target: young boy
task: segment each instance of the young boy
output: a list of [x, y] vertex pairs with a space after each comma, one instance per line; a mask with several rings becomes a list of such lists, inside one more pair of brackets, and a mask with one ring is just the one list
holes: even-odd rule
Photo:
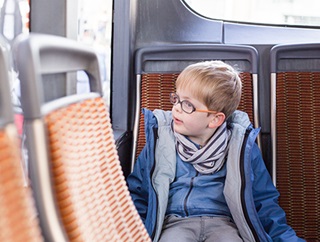
[[221, 61], [210, 61], [189, 65], [179, 76], [176, 83], [177, 92], [170, 95], [170, 100], [173, 105], [172, 111], [155, 110], [154, 112], [144, 109], [146, 133], [146, 145], [138, 158], [133, 173], [127, 178], [130, 192], [137, 209], [153, 241], [167, 242], [206, 241], [232, 242], [241, 241], [302, 241], [286, 223], [285, 214], [277, 203], [278, 193], [272, 182], [261, 155], [260, 151], [255, 142], [256, 137], [259, 131], [253, 128], [246, 113], [235, 111], [240, 101], [241, 95], [241, 81], [237, 72], [230, 66]]

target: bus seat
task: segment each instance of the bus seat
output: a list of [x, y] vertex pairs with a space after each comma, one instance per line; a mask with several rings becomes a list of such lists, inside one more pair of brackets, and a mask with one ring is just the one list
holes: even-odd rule
[[32, 193], [29, 187], [25, 186], [25, 179], [21, 162], [20, 155], [21, 153], [19, 148], [17, 128], [14, 123], [13, 106], [11, 101], [9, 77], [8, 74], [8, 64], [7, 60], [8, 54], [5, 48], [1, 47], [0, 50], [0, 232], [0, 241], [31, 241], [29, 242], [43, 241], [42, 238], [39, 224], [36, 215]]
[[273, 181], [280, 193], [279, 203], [283, 207], [287, 214], [288, 224], [294, 228], [298, 235], [309, 241], [317, 241], [320, 237], [320, 223], [319, 219], [320, 215], [320, 165], [319, 161], [320, 147], [320, 57], [320, 43], [306, 43], [304, 44], [283, 44], [274, 46], [270, 51], [271, 69], [271, 129], [272, 151], [272, 169]]
[[[46, 240], [53, 241], [150, 241], [149, 237], [131, 199], [120, 164], [117, 153], [106, 102], [103, 97], [98, 58], [95, 52], [87, 46], [62, 37], [39, 34], [31, 34], [27, 36], [19, 36], [14, 46], [15, 52], [15, 58], [21, 82], [21, 101], [25, 119], [27, 145], [29, 157], [31, 184], [36, 192], [36, 203], [39, 211], [40, 223], [43, 229]], [[45, 100], [46, 93], [43, 89], [42, 83], [44, 75], [72, 72], [82, 70], [87, 73], [90, 85], [90, 93], [67, 95], [63, 97], [58, 96], [47, 102]]]
[[[255, 127], [259, 127], [258, 100], [258, 53], [255, 48], [250, 46], [238, 45], [214, 44], [201, 45], [197, 44], [180, 44], [178, 45], [155, 46], [139, 48], [135, 55], [136, 93], [136, 106], [133, 136], [133, 148], [131, 164], [132, 164], [132, 170], [137, 157], [145, 145], [145, 137], [143, 115], [141, 115], [141, 108], [171, 110], [172, 106], [169, 100], [169, 94], [175, 91], [175, 81], [181, 71], [190, 64], [201, 61], [210, 60], [223, 60], [236, 68], [239, 72], [243, 83], [242, 98], [238, 109], [247, 112]], [[258, 138], [258, 144], [261, 149], [260, 135]]]

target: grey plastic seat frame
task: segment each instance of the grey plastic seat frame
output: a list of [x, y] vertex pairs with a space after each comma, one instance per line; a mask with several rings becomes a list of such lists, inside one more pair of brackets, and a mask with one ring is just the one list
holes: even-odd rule
[[1, 93], [0, 98], [0, 127], [4, 127], [8, 124], [10, 124], [14, 123], [13, 112], [10, 90], [9, 73], [8, 75], [9, 70], [8, 65], [9, 62], [8, 57], [9, 55], [7, 50], [5, 47], [1, 46], [0, 51], [0, 89]]
[[[300, 65], [299, 61], [304, 61], [314, 59], [319, 59], [320, 64], [320, 43], [293, 43], [291, 44], [280, 44], [275, 46], [271, 48], [270, 53], [270, 67], [271, 75], [270, 79], [271, 85], [270, 92], [271, 90], [271, 131], [272, 153], [272, 177], [274, 185], [276, 185], [276, 167], [277, 163], [276, 148], [276, 141], [277, 137], [276, 130], [276, 90], [276, 81], [277, 73], [283, 71], [306, 71], [319, 70], [319, 65], [318, 67], [310, 65]], [[290, 61], [293, 63], [289, 64], [290, 63], [285, 64], [284, 61]], [[294, 63], [295, 60], [298, 63]]]
[[[196, 62], [208, 60], [220, 60], [234, 62], [239, 65], [239, 61], [248, 61], [250, 65], [241, 66], [241, 71], [251, 72], [253, 79], [253, 100], [254, 125], [256, 128], [260, 126], [258, 107], [258, 74], [259, 60], [257, 51], [253, 46], [218, 44], [171, 44], [173, 45], [157, 46], [150, 46], [141, 48], [136, 51], [135, 58], [136, 90], [136, 103], [133, 136], [133, 148], [131, 164], [132, 165], [131, 169], [132, 171], [135, 162], [137, 143], [139, 128], [139, 120], [141, 109], [140, 104], [141, 98], [140, 94], [142, 77], [142, 73], [169, 73], [180, 72], [188, 65]], [[261, 148], [261, 139], [259, 134], [257, 141], [260, 148]]]
[[9, 76], [8, 71], [9, 73], [8, 65], [9, 61], [8, 58], [9, 54], [6, 48], [2, 46], [1, 45], [0, 52], [0, 89], [1, 93], [0, 98], [0, 127], [4, 127], [9, 124], [13, 124], [14, 120], [12, 104], [10, 90]]
[[[52, 111], [64, 105], [66, 106], [84, 99], [102, 96], [102, 87], [98, 62], [98, 58], [94, 50], [73, 40], [51, 35], [37, 34], [32, 34], [18, 36], [13, 48], [16, 65], [19, 72], [19, 76], [21, 88], [21, 101], [24, 114], [24, 118], [26, 133], [30, 176], [31, 184], [34, 191], [36, 204], [39, 214], [40, 224], [43, 231], [46, 241], [69, 241], [59, 217], [50, 172], [50, 163], [48, 151], [46, 132], [42, 117]], [[42, 76], [46, 74], [63, 73], [73, 72], [80, 70], [86, 71], [89, 78], [90, 88], [90, 93], [67, 96], [45, 103]]]

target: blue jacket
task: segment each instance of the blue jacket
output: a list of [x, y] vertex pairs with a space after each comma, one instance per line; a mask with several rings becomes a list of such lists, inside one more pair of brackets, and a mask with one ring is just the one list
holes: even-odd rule
[[[274, 186], [266, 168], [259, 149], [255, 142], [259, 130], [253, 128], [246, 113], [236, 111], [227, 121], [232, 131], [227, 161], [227, 171], [224, 190], [224, 195], [234, 221], [244, 241], [305, 241], [297, 237], [293, 229], [286, 224], [285, 212], [278, 204], [278, 192]], [[154, 113], [144, 108], [145, 121], [146, 145], [138, 158], [133, 171], [129, 176], [127, 181], [132, 198], [151, 238], [155, 241], [159, 239], [167, 207], [170, 183], [174, 180], [176, 168], [176, 157], [175, 142], [171, 126], [172, 117], [170, 111], [155, 110]]]

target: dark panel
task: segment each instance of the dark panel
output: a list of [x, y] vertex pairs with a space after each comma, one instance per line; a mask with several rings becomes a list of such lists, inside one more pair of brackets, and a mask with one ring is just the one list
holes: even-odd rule
[[138, 3], [136, 47], [139, 47], [147, 45], [151, 43], [155, 44], [174, 43], [195, 43], [199, 42], [206, 43], [222, 43], [222, 21], [211, 20], [197, 15], [186, 7], [181, 0], [140, 0]]

